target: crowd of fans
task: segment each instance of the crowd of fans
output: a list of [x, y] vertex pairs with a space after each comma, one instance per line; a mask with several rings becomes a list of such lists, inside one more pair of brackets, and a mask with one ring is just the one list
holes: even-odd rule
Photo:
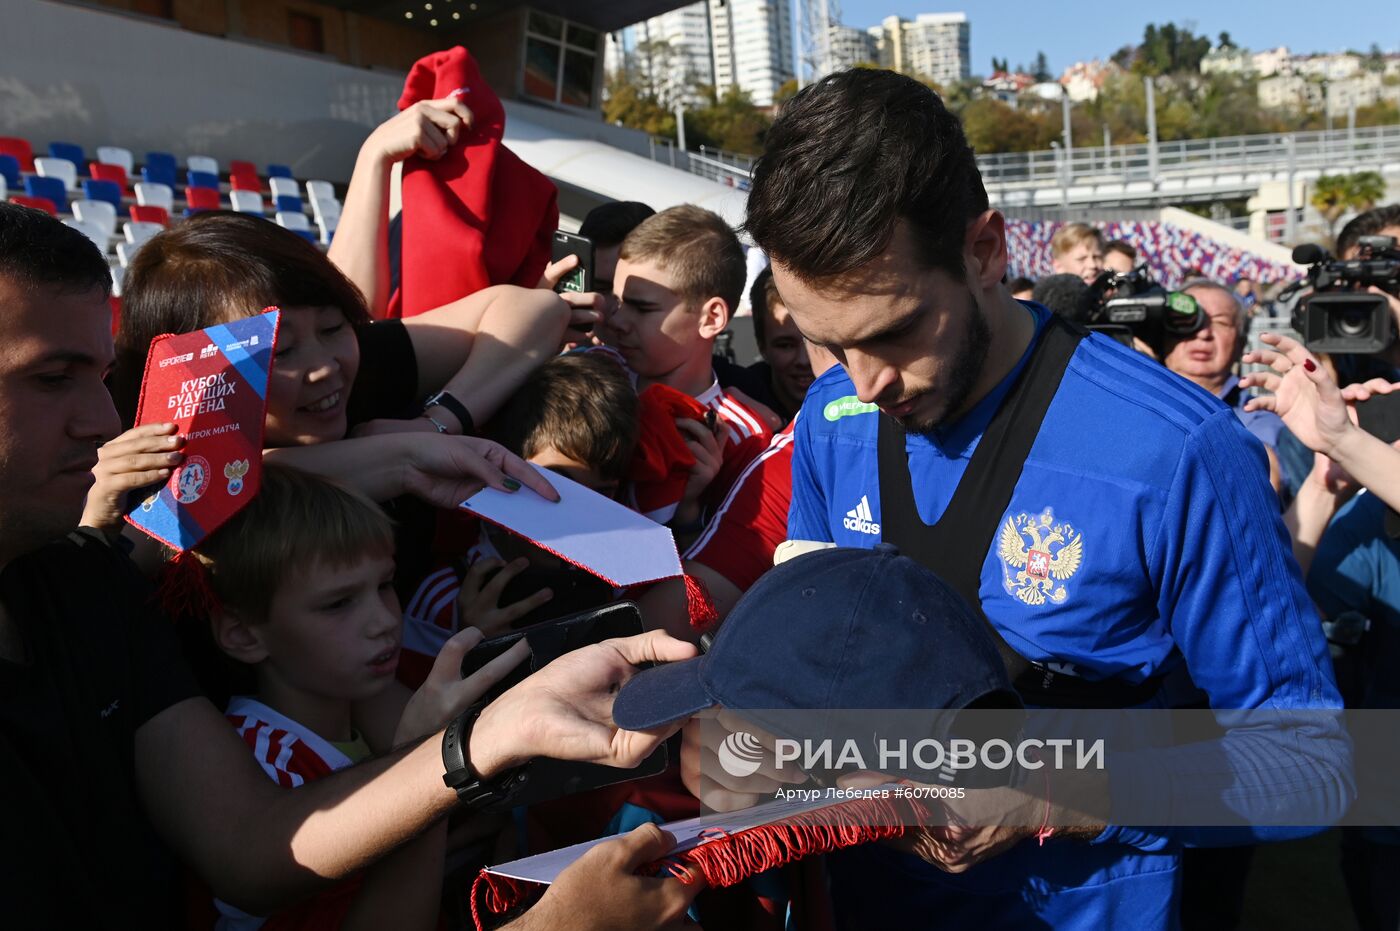
[[[668, 527], [722, 620], [793, 541], [874, 545], [821, 528], [867, 500], [839, 477], [841, 456], [874, 451], [874, 436], [837, 433], [877, 407], [903, 424], [911, 445], [938, 448], [956, 483], [1024, 354], [1105, 270], [1128, 275], [1147, 258], [1088, 224], [1065, 224], [1051, 242], [1052, 277], [1007, 280], [1005, 235], [952, 119], [928, 90], [883, 72], [851, 73], [802, 92], [777, 121], [755, 178], [748, 232], [774, 263], [747, 286], [760, 361], [743, 367], [714, 354], [746, 288], [745, 246], [724, 219], [699, 207], [610, 203], [591, 211], [578, 231], [593, 242], [593, 291], [555, 292], [575, 259], [550, 264], [535, 288], [499, 284], [402, 320], [387, 317], [399, 259], [390, 234], [389, 167], [398, 160], [438, 160], [464, 137], [474, 115], [459, 97], [416, 103], [385, 123], [364, 143], [330, 253], [267, 220], [219, 211], [197, 215], [147, 242], [127, 270], [116, 337], [109, 333], [107, 263], [84, 236], [31, 209], [0, 203], [0, 779], [12, 812], [3, 862], [6, 911], [61, 926], [426, 927], [468, 920], [467, 888], [478, 867], [603, 832], [621, 833], [568, 868], [510, 928], [635, 929], [679, 926], [697, 898], [719, 927], [779, 927], [797, 891], [749, 885], [747, 912], [697, 882], [635, 874], [670, 849], [656, 823], [751, 799], [767, 782], [702, 787], [697, 729], [620, 730], [612, 721], [612, 696], [638, 665], [696, 656], [687, 587], [679, 578], [625, 593], [456, 506], [483, 486], [555, 499], [547, 475], [566, 476]], [[1391, 708], [1400, 697], [1400, 547], [1385, 521], [1400, 504], [1400, 453], [1355, 426], [1355, 406], [1400, 387], [1400, 348], [1369, 359], [1320, 358], [1283, 331], [1269, 330], [1249, 349], [1251, 323], [1272, 316], [1250, 280], [1185, 282], [1208, 322], [1152, 359], [1090, 334], [1071, 365], [1116, 373], [1061, 390], [1122, 392], [1175, 411], [1173, 426], [1142, 426], [1143, 444], [1200, 443], [1165, 453], [1146, 512], [1207, 491], [1172, 476], [1194, 455], [1247, 502], [1271, 484], [1275, 513], [1252, 514], [1256, 571], [1307, 583], [1305, 643], [1328, 645], [1343, 699], [1351, 706]], [[180, 468], [183, 441], [173, 424], [134, 424], [145, 359], [153, 338], [233, 321], [272, 305], [283, 311], [267, 403], [263, 484], [256, 498], [194, 551], [209, 594], [191, 617], [164, 618], [149, 597], [170, 555], [122, 519], [142, 493]], [[632, 767], [679, 731], [680, 767], [633, 787], [556, 802], [517, 816], [454, 816], [438, 735], [469, 711], [464, 764], [482, 784], [536, 756]], [[462, 658], [486, 638], [624, 598], [636, 599], [649, 634], [574, 651], [488, 703], [482, 698], [529, 656], [524, 640], [463, 680]], [[1343, 868], [1362, 927], [1397, 927], [1400, 838], [1393, 829], [1348, 830]], [[1268, 665], [1266, 653], [1198, 660], [1182, 610], [1159, 609], [1211, 707], [1237, 707], [1211, 676], [1315, 677], [1308, 694], [1328, 703], [1333, 669]], [[1188, 928], [1237, 923], [1249, 848], [1238, 838], [1233, 870], [1187, 861], [1181, 916]], [[1340, 234], [1340, 255], [1361, 235], [1400, 235], [1398, 207], [1361, 215]], [[920, 115], [876, 148], [858, 143], [874, 117], [849, 108]], [[919, 859], [955, 874], [1004, 848], [989, 844], [977, 854], [918, 851]], [[1192, 534], [1244, 533], [1202, 504]], [[804, 176], [824, 152], [838, 152], [858, 168]], [[1094, 670], [1092, 650], [1082, 656], [1034, 655]], [[1192, 894], [1224, 871], [1234, 888]], [[908, 270], [936, 270], [941, 292]], [[1400, 297], [1386, 295], [1399, 327]]]

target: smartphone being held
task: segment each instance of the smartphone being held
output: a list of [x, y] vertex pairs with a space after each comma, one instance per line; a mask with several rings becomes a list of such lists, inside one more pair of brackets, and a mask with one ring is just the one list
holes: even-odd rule
[[570, 255], [578, 256], [578, 265], [562, 278], [555, 287], [555, 292], [566, 292], [585, 293], [593, 289], [594, 247], [592, 241], [587, 238], [559, 230], [554, 233], [552, 249], [552, 262], [556, 262]]

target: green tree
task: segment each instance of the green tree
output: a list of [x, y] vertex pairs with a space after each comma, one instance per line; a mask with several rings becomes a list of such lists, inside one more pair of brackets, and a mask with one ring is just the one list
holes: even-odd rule
[[1218, 47], [1222, 49], [1236, 49], [1237, 47], [1233, 42], [1228, 31], [1223, 31], [1218, 34], [1217, 43]]
[[623, 70], [609, 76], [605, 84], [605, 97], [603, 107], [604, 121], [643, 131], [651, 135], [670, 138], [676, 138], [675, 113], [661, 104], [654, 93], [631, 79]]
[[1322, 175], [1314, 182], [1310, 203], [1321, 214], [1329, 229], [1329, 238], [1335, 242], [1335, 229], [1337, 221], [1348, 211], [1363, 211], [1371, 209], [1384, 194], [1386, 187], [1384, 179], [1378, 172], [1366, 171], [1345, 175]]
[[705, 102], [703, 106], [687, 112], [687, 141], [754, 156], [761, 153], [764, 135], [771, 124], [771, 118], [754, 105], [750, 96], [736, 85], [732, 85], [720, 96], [712, 86], [704, 85], [697, 88]]
[[1163, 25], [1149, 24], [1145, 27], [1142, 44], [1138, 47], [1133, 63], [1133, 69], [1144, 75], [1161, 75], [1182, 72], [1198, 72], [1201, 60], [1210, 49], [1211, 44], [1209, 38], [1195, 36], [1191, 29], [1168, 23]]
[[1014, 108], [993, 97], [981, 97], [970, 102], [963, 108], [961, 114], [968, 143], [980, 154], [1037, 150], [1047, 148], [1050, 142], [1058, 137], [1059, 129], [1058, 115], [1052, 120], [1046, 112], [1036, 112], [1028, 108]]
[[1046, 82], [1051, 81], [1052, 77], [1048, 64], [1048, 59], [1043, 51], [1038, 51], [1035, 61], [1033, 74], [1037, 82]]
[[1370, 72], [1377, 73], [1383, 72], [1385, 67], [1385, 56], [1378, 43], [1373, 42], [1369, 50], [1364, 59], [1363, 64], [1364, 69]]

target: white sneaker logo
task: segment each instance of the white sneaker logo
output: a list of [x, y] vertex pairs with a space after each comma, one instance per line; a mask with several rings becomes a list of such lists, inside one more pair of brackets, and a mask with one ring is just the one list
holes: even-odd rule
[[868, 496], [863, 495], [856, 507], [848, 512], [843, 522], [845, 528], [852, 531], [877, 536], [881, 534], [881, 525], [872, 521], [873, 515], [868, 500]]

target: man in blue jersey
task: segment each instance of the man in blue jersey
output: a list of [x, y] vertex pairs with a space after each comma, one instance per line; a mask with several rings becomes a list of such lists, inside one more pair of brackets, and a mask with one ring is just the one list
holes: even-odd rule
[[[811, 385], [796, 428], [788, 538], [864, 548], [888, 541], [937, 572], [985, 616], [1004, 643], [1003, 657], [1026, 704], [1050, 707], [1165, 707], [1185, 701], [1177, 685], [1193, 682], [1213, 709], [1340, 708], [1318, 620], [1302, 587], [1268, 479], [1263, 449], [1220, 400], [1112, 340], [1075, 329], [1036, 304], [1017, 302], [1002, 285], [1008, 262], [1004, 217], [992, 209], [958, 121], [926, 86], [890, 72], [861, 69], [834, 74], [794, 97], [769, 133], [750, 193], [747, 229], [770, 257], [779, 292], [804, 336], [841, 362]], [[993, 825], [970, 830], [926, 829], [908, 853], [875, 844], [830, 857], [833, 898], [843, 927], [1174, 927], [1180, 850], [1183, 844], [1251, 842], [1308, 833], [1274, 828], [1211, 832], [1095, 824], [1036, 844], [1034, 828]], [[1294, 790], [1345, 805], [1352, 790], [1346, 767], [1304, 763], [1277, 776]]]

